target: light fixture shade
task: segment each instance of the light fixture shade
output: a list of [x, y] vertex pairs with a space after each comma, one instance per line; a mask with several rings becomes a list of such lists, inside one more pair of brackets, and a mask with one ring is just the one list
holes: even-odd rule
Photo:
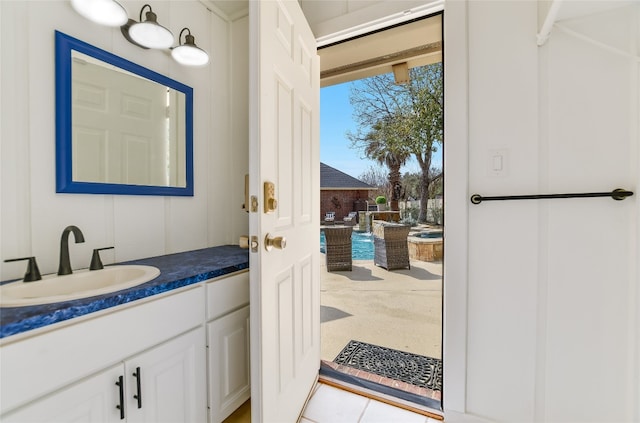
[[71, 0], [71, 4], [75, 11], [79, 13], [80, 15], [93, 22], [101, 25], [117, 27], [125, 24], [128, 19], [126, 10], [119, 3], [114, 0]]
[[[209, 55], [195, 44], [195, 37], [191, 35], [189, 28], [185, 28], [180, 32], [179, 39], [180, 45], [172, 49], [171, 53], [173, 58], [180, 64], [188, 66], [203, 66], [209, 63]], [[189, 33], [185, 37], [185, 44], [181, 43], [182, 34], [186, 31]]]
[[192, 66], [203, 66], [209, 63], [209, 57], [207, 53], [203, 50], [196, 46], [182, 45], [172, 49], [171, 53], [173, 58], [179, 63], [183, 65]]
[[128, 31], [130, 37], [137, 43], [145, 47], [157, 49], [169, 49], [173, 43], [173, 35], [168, 29], [157, 23], [156, 14], [150, 11], [146, 13], [146, 21], [133, 24]]

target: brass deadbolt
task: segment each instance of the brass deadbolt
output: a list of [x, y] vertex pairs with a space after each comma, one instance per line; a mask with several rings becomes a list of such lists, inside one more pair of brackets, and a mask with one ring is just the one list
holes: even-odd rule
[[264, 182], [264, 213], [271, 213], [275, 211], [277, 207], [277, 202], [275, 194], [275, 184], [267, 181], [268, 182]]

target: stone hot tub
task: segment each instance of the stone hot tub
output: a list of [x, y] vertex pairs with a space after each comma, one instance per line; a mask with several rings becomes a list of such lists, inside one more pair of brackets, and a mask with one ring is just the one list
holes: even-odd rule
[[424, 261], [441, 261], [443, 257], [443, 242], [442, 231], [424, 231], [410, 234], [407, 239], [409, 255], [410, 259]]

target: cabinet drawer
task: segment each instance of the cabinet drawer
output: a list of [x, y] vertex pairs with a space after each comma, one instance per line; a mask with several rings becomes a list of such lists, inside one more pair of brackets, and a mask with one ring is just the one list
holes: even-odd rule
[[214, 319], [249, 303], [249, 272], [244, 272], [224, 278], [216, 279], [206, 284], [207, 310], [207, 320]]

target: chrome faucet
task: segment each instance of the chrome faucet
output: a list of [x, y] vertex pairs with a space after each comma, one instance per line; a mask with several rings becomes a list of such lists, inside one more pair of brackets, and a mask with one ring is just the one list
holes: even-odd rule
[[75, 243], [85, 243], [84, 237], [81, 231], [78, 227], [72, 225], [67, 227], [66, 227], [62, 233], [60, 247], [60, 255], [59, 264], [58, 275], [65, 275], [72, 274], [72, 270], [70, 262], [68, 242], [69, 233], [73, 231]]

